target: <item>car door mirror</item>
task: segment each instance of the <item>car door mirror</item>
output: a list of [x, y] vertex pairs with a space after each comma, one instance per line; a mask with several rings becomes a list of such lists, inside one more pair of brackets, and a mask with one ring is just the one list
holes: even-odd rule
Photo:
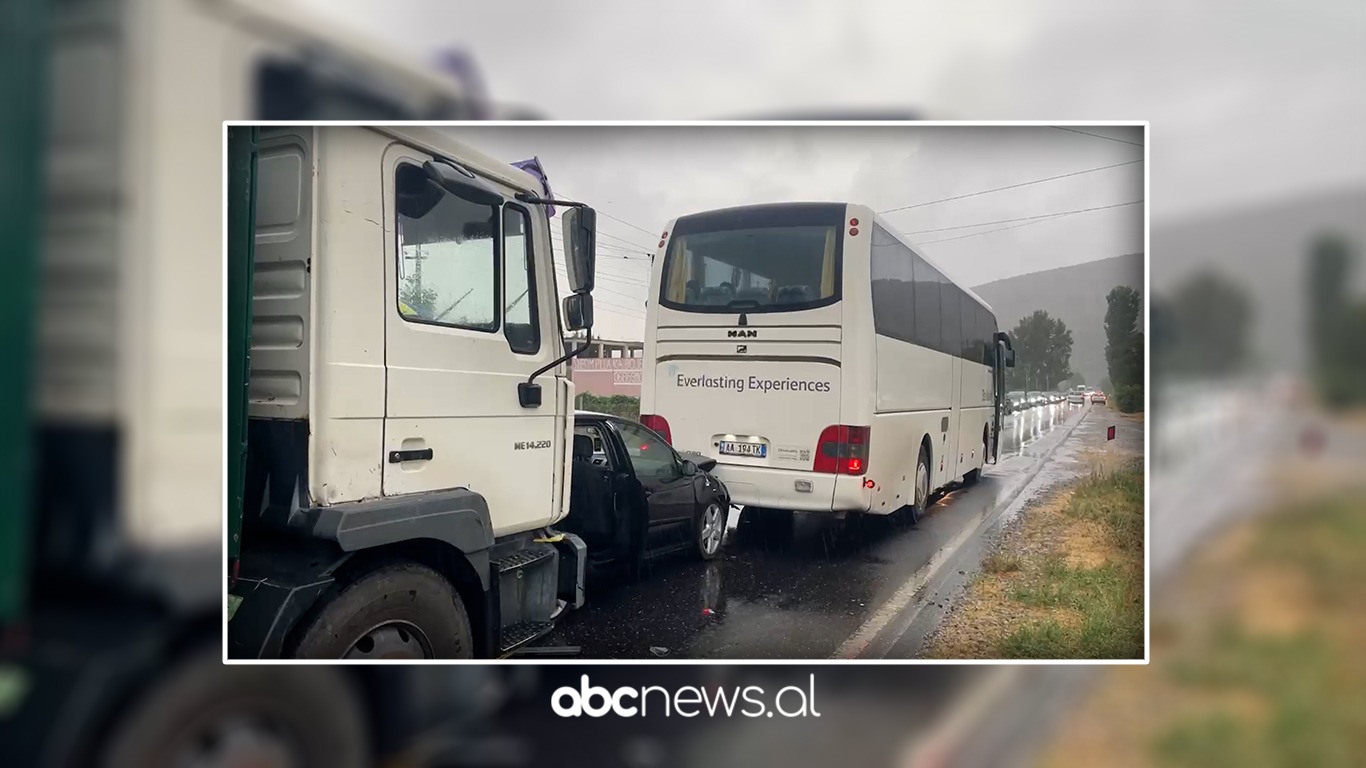
[[699, 470], [698, 466], [690, 460], [682, 460], [681, 468], [682, 474], [689, 477], [697, 475]]

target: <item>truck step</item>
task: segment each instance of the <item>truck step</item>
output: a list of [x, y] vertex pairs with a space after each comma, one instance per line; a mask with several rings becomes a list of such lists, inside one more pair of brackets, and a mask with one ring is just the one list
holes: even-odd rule
[[520, 550], [494, 561], [495, 572], [502, 573], [528, 567], [555, 556], [555, 549], [547, 544]]
[[500, 655], [505, 655], [547, 634], [554, 626], [554, 622], [547, 622], [528, 621], [511, 625], [502, 629], [500, 640]]

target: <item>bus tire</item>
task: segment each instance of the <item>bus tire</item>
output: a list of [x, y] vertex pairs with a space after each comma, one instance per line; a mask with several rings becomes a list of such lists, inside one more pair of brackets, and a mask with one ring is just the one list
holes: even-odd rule
[[926, 447], [922, 444], [918, 455], [912, 488], [912, 502], [909, 508], [909, 519], [913, 524], [917, 524], [924, 519], [929, 501], [930, 465], [929, 453]]
[[303, 629], [294, 647], [294, 657], [313, 659], [457, 659], [474, 657], [473, 635], [468, 614], [454, 585], [434, 570], [414, 562], [398, 562], [382, 566], [339, 588], [334, 587], [313, 612], [312, 618]]
[[224, 666], [217, 644], [189, 652], [167, 670], [156, 675], [154, 683], [132, 701], [116, 721], [95, 762], [101, 768], [151, 768], [189, 760], [209, 764], [281, 760], [287, 764], [359, 768], [370, 764], [368, 728], [358, 693], [338, 668], [311, 666]]

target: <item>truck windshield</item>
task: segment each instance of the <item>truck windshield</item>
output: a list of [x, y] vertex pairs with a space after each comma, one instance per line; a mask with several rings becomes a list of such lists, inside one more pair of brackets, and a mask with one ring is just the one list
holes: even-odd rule
[[660, 303], [667, 308], [698, 312], [773, 312], [809, 309], [833, 303], [839, 299], [843, 206], [820, 206], [813, 216], [805, 206], [764, 206], [751, 209], [737, 209], [679, 219], [664, 259]]

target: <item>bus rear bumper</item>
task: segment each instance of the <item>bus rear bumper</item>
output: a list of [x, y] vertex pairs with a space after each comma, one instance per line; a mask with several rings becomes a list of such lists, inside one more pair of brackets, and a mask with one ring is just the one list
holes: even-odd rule
[[872, 494], [864, 486], [862, 477], [833, 475], [804, 471], [769, 468], [718, 465], [711, 471], [726, 485], [733, 504], [808, 512], [868, 512], [871, 506]]

